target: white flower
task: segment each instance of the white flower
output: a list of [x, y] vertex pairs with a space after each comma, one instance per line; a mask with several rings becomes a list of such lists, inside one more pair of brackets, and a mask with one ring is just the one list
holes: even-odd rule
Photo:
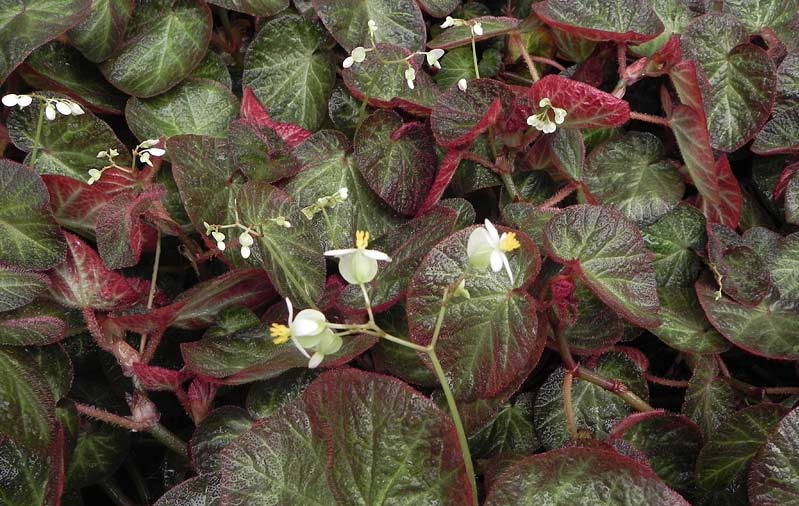
[[242, 258], [246, 259], [250, 257], [251, 251], [251, 247], [254, 243], [254, 239], [252, 235], [247, 231], [243, 231], [239, 236], [239, 242], [241, 246], [241, 254]]
[[372, 281], [376, 275], [378, 267], [377, 261], [391, 261], [390, 257], [384, 253], [374, 250], [367, 249], [369, 238], [369, 232], [356, 231], [356, 248], [333, 250], [327, 251], [323, 254], [327, 256], [340, 258], [339, 263], [339, 271], [346, 281], [351, 284], [363, 284]]
[[8, 107], [12, 107], [17, 106], [21, 109], [28, 106], [32, 103], [32, 97], [28, 95], [8, 94], [2, 97], [2, 104]]
[[[144, 163], [152, 167], [151, 157], [161, 157], [166, 153], [165, 149], [153, 147], [149, 147], [153, 145], [148, 143], [153, 142], [152, 140], [147, 140], [149, 141], [144, 141], [149, 144], [146, 148], [139, 153], [139, 160]], [[153, 141], [156, 143], [159, 141], [157, 140]], [[140, 147], [144, 145], [143, 142]]]
[[451, 27], [456, 25], [456, 20], [450, 16], [447, 16], [444, 22], [439, 26], [444, 29]]
[[366, 57], [366, 50], [363, 46], [358, 46], [351, 51], [350, 55], [344, 60], [343, 64], [343, 68], [349, 68], [355, 63], [360, 63], [364, 61]]
[[368, 21], [368, 27], [370, 34], [370, 35], [374, 35], [377, 31], [378, 27], [377, 24], [374, 20], [370, 19]]
[[410, 67], [405, 70], [404, 76], [406, 80], [408, 86], [412, 91], [414, 88], [414, 82], [416, 75], [415, 69], [412, 67]]
[[226, 247], [224, 240], [225, 240], [225, 236], [224, 233], [215, 230], [215, 231], [210, 232], [212, 233], [210, 234], [217, 243], [216, 245], [217, 247], [220, 251], [224, 251]]
[[498, 272], [504, 267], [512, 283], [513, 276], [506, 253], [517, 249], [520, 245], [513, 232], [507, 232], [500, 235], [492, 223], [486, 218], [484, 226], [476, 229], [470, 234], [467, 244], [467, 253], [470, 265], [480, 270], [486, 269], [489, 265], [494, 272]]
[[102, 173], [100, 170], [93, 168], [88, 171], [89, 177], [88, 181], [87, 181], [89, 185], [91, 185], [96, 182], [101, 178]]
[[481, 22], [478, 22], [473, 25], [472, 26], [472, 31], [475, 35], [480, 36], [484, 34]]
[[45, 116], [47, 120], [51, 121], [55, 119], [56, 117], [56, 110], [53, 106], [53, 105], [48, 103], [45, 108]]
[[72, 114], [72, 110], [67, 102], [63, 101], [56, 101], [55, 104], [57, 111], [61, 114], [66, 116]]
[[466, 91], [468, 87], [467, 80], [463, 78], [457, 82], [458, 89], [465, 92]]
[[80, 105], [74, 102], [69, 102], [68, 105], [73, 116], [74, 115], [80, 115], [84, 114], [84, 110], [80, 107]]
[[[325, 315], [318, 310], [306, 309], [299, 312], [295, 319], [293, 313], [293, 305], [287, 297], [286, 302], [289, 314], [287, 325], [273, 323], [270, 328], [270, 333], [274, 344], [283, 344], [290, 339], [297, 349], [309, 360], [308, 367], [315, 368], [321, 363], [325, 356], [335, 353], [340, 349], [343, 343], [341, 337], [334, 333], [328, 326]], [[313, 356], [309, 355], [306, 349], [314, 351]]]
[[440, 69], [441, 67], [439, 60], [446, 52], [442, 49], [435, 49], [426, 53], [426, 60], [429, 65], [436, 68]]
[[160, 139], [147, 139], [139, 144], [139, 147], [144, 148], [144, 149], [152, 147], [158, 144], [159, 140]]
[[346, 200], [348, 197], [348, 189], [347, 187], [343, 187], [338, 190], [337, 194], [338, 198], [342, 201]]
[[[538, 115], [532, 115], [527, 118], [527, 124], [536, 128], [536, 129], [545, 133], [552, 133], [556, 130], [556, 126], [564, 122], [568, 112], [564, 109], [553, 106], [550, 99], [545, 97], [539, 101], [539, 107], [544, 108]], [[550, 118], [549, 110], [552, 110], [552, 114], [553, 118]]]

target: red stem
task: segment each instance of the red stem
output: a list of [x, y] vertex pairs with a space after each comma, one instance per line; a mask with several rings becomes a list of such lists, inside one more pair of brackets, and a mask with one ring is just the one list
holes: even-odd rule
[[97, 419], [107, 423], [125, 428], [132, 431], [145, 431], [151, 428], [152, 423], [146, 422], [137, 422], [125, 417], [111, 413], [96, 407], [75, 402], [76, 409], [79, 413], [89, 417]]

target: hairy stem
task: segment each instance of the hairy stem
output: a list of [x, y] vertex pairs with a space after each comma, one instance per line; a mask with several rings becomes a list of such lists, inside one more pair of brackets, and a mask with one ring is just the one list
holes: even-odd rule
[[473, 62], [475, 73], [476, 78], [480, 80], [480, 75], [479, 68], [476, 51], [476, 43], [473, 31], [471, 37], [471, 46], [472, 50]]
[[578, 432], [572, 398], [573, 373], [568, 371], [564, 377], [563, 383], [562, 392], [566, 422], [570, 437], [574, 440], [578, 438]]
[[649, 382], [669, 387], [676, 388], [686, 388], [689, 386], [689, 382], [686, 380], [676, 380], [664, 378], [647, 373], [645, 376]]
[[507, 190], [513, 202], [521, 200], [521, 198], [517, 188], [510, 174], [504, 172], [500, 174], [500, 177], [506, 190]]
[[632, 111], [630, 113], [630, 117], [632, 120], [636, 120], [667, 127], [671, 127], [669, 120], [663, 117]]
[[518, 32], [514, 32], [512, 35], [513, 40], [517, 45], [527, 66], [532, 78], [533, 82], [539, 81], [540, 76], [535, 66], [535, 64], [528, 51]]

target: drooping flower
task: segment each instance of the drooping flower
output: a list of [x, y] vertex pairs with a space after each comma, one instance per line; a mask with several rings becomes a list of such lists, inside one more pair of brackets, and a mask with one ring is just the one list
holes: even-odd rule
[[460, 91], [466, 91], [468, 87], [468, 84], [466, 79], [462, 78], [457, 83], [457, 85]]
[[[539, 102], [539, 107], [544, 108], [539, 114], [528, 116], [527, 121], [528, 125], [535, 127], [536, 129], [545, 133], [553, 133], [556, 129], [556, 127], [564, 122], [568, 112], [564, 109], [552, 106], [550, 98], [542, 98]], [[552, 112], [552, 117], [550, 117], [550, 109]]]
[[507, 257], [507, 253], [519, 248], [520, 244], [513, 232], [506, 232], [501, 235], [490, 221], [486, 219], [483, 227], [476, 228], [469, 236], [467, 244], [467, 252], [469, 264], [478, 270], [483, 270], [490, 266], [493, 272], [498, 272], [504, 267], [512, 283], [513, 275]]
[[210, 234], [217, 243], [217, 247], [220, 251], [224, 251], [226, 247], [225, 240], [225, 234], [221, 232], [215, 230]]
[[367, 25], [368, 23], [368, 27], [370, 34], [370, 36], [372, 36], [376, 33], [378, 29], [378, 25], [377, 24], [373, 19], [369, 19]]
[[139, 159], [141, 163], [145, 163], [151, 167], [154, 167], [150, 157], [161, 157], [166, 153], [165, 149], [153, 147], [159, 143], [159, 139], [149, 139], [144, 141], [137, 146]]
[[363, 46], [358, 46], [353, 49], [348, 57], [344, 60], [343, 64], [343, 68], [349, 68], [355, 63], [360, 63], [364, 61], [366, 57], [366, 50]]
[[414, 68], [413, 67], [409, 67], [405, 70], [404, 75], [408, 86], [412, 91], [414, 88], [414, 81], [416, 77], [416, 73]]
[[254, 243], [254, 237], [246, 230], [240, 234], [238, 239], [241, 247], [240, 251], [242, 258], [246, 259], [250, 257], [251, 253], [251, 247]]
[[[273, 323], [270, 327], [270, 335], [273, 339], [274, 344], [282, 344], [290, 340], [301, 353], [309, 359], [308, 368], [315, 368], [321, 363], [325, 356], [335, 353], [340, 349], [343, 343], [342, 339], [329, 328], [324, 314], [317, 310], [307, 309], [300, 311], [294, 318], [292, 302], [287, 297], [286, 302], [289, 314], [287, 325]], [[313, 355], [309, 354], [307, 350], [314, 351]]]
[[51, 121], [55, 120], [56, 116], [56, 109], [52, 104], [48, 103], [45, 108], [45, 116], [47, 120]]
[[456, 20], [456, 19], [448, 15], [445, 19], [444, 23], [443, 23], [439, 26], [443, 29], [445, 29], [456, 25]]
[[12, 107], [17, 106], [21, 109], [26, 107], [32, 103], [32, 97], [29, 95], [24, 95], [8, 94], [2, 97], [2, 104], [8, 107]]
[[391, 261], [390, 257], [382, 252], [368, 249], [369, 233], [362, 231], [356, 231], [356, 248], [332, 250], [324, 252], [324, 256], [339, 257], [339, 271], [346, 281], [351, 284], [363, 284], [372, 281], [376, 275], [378, 267], [377, 261]]
[[471, 28], [474, 35], [481, 36], [484, 34], [481, 22], [477, 22], [472, 25]]
[[428, 65], [438, 69], [442, 68], [439, 62], [440, 58], [446, 53], [443, 49], [434, 49], [425, 53], [426, 59]]

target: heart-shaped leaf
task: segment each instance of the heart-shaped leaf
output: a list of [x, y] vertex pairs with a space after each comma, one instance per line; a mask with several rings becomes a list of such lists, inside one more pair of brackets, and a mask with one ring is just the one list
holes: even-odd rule
[[112, 198], [104, 190], [96, 185], [91, 185], [71, 177], [60, 175], [43, 175], [42, 179], [47, 187], [50, 198], [50, 202], [55, 220], [59, 225], [85, 237], [93, 237], [97, 215]]
[[799, 410], [795, 409], [783, 418], [771, 432], [752, 462], [748, 482], [749, 498], [752, 504], [759, 506], [777, 506], [795, 503], [799, 497], [799, 449], [797, 445], [799, 440]]
[[425, 198], [425, 191], [433, 183], [436, 160], [434, 143], [427, 130], [422, 123], [404, 123], [399, 115], [390, 111], [377, 111], [366, 119], [359, 128], [354, 139], [354, 156], [359, 169], [369, 187], [394, 209], [403, 214], [414, 214]]
[[767, 296], [773, 287], [770, 273], [764, 260], [756, 253], [752, 247], [733, 230], [721, 224], [710, 224], [708, 228], [708, 243], [707, 248], [708, 258], [721, 280], [724, 293], [736, 301], [746, 305], [756, 305]]
[[239, 105], [236, 97], [220, 83], [206, 79], [191, 78], [184, 81], [167, 92], [152, 98], [142, 99], [135, 97], [129, 99], [125, 108], [125, 116], [129, 126], [139, 140], [188, 134], [204, 135], [222, 138], [226, 133], [230, 122], [237, 117]]
[[748, 468], [753, 459], [781, 418], [787, 413], [788, 409], [777, 404], [761, 403], [741, 410], [727, 418], [710, 436], [708, 443], [702, 448], [696, 463], [697, 483], [704, 492], [745, 488]]
[[241, 12], [255, 16], [264, 17], [271, 17], [288, 8], [289, 4], [289, 0], [216, 0], [208, 2], [226, 9]]
[[[288, 194], [268, 184], [259, 182], [250, 182], [243, 186], [236, 195], [240, 219], [258, 234], [256, 240], [259, 247], [255, 252], [278, 292], [284, 297], [305, 306], [312, 307], [318, 302], [324, 289], [326, 272], [324, 258], [306, 220]], [[292, 225], [288, 229], [274, 221], [281, 217]]]
[[18, 2], [3, 4], [0, 8], [0, 25], [3, 29], [0, 33], [0, 82], [4, 82], [15, 68], [22, 63], [33, 50], [58, 36], [81, 21], [88, 14], [92, 0], [24, 0]]
[[59, 341], [64, 338], [67, 326], [63, 318], [64, 308], [55, 304], [44, 302], [36, 302], [14, 310], [0, 314], [0, 345], [23, 346], [41, 346]]
[[53, 395], [45, 379], [26, 354], [12, 348], [0, 347], [0, 394], [6, 404], [0, 415], [0, 434], [29, 449], [44, 450], [48, 448], [53, 426], [53, 413], [55, 409]]
[[653, 263], [654, 255], [646, 249], [640, 231], [636, 225], [617, 211], [607, 207], [584, 205], [578, 205], [567, 208], [555, 216], [546, 227], [544, 234], [544, 245], [550, 257], [570, 267], [599, 298], [619, 314], [636, 325], [648, 328], [659, 325], [658, 311], [659, 307]]
[[793, 233], [780, 240], [776, 250], [769, 256], [768, 260], [771, 278], [781, 297], [786, 299], [799, 300], [799, 256], [799, 233]]
[[601, 41], [607, 40], [622, 43], [638, 44], [652, 39], [661, 33], [664, 28], [662, 23], [647, 1], [643, 0], [545, 0], [534, 5], [535, 12], [545, 23], [574, 35], [587, 39]]
[[655, 254], [654, 265], [658, 287], [681, 287], [692, 286], [702, 268], [702, 263], [697, 253], [703, 250], [707, 241], [704, 216], [696, 209], [688, 205], [680, 204], [653, 224], [643, 229], [643, 238], [647, 248]]
[[338, 497], [347, 497], [352, 504], [374, 504], [378, 502], [420, 504], [471, 504], [474, 500], [465, 471], [454, 426], [449, 417], [428, 398], [396, 379], [351, 369], [327, 372], [310, 385], [303, 395], [310, 417], [315, 436], [323, 438], [330, 459], [328, 463], [328, 481]]
[[219, 502], [219, 476], [215, 474], [205, 474], [188, 479], [173, 487], [160, 497], [153, 506], [213, 506]]
[[790, 52], [783, 60], [777, 70], [777, 97], [774, 109], [774, 113], [780, 113], [794, 108], [799, 105], [799, 52]]
[[652, 329], [652, 333], [659, 337], [662, 341], [672, 348], [688, 353], [706, 354], [723, 352], [730, 348], [728, 344], [709, 322], [698, 304], [695, 292], [691, 287], [673, 286], [658, 287], [658, 293], [661, 306], [660, 315], [662, 323], [658, 328]]
[[622, 338], [625, 330], [625, 323], [582, 283], [578, 281], [574, 294], [578, 302], [576, 318], [573, 322], [562, 322], [563, 327], [561, 333], [575, 353], [586, 354], [592, 354], [606, 350]]
[[277, 121], [292, 123], [310, 130], [318, 129], [327, 113], [327, 102], [335, 82], [335, 73], [329, 51], [324, 49], [325, 35], [321, 27], [316, 23], [297, 15], [283, 15], [265, 24], [247, 50], [242, 86], [249, 87]]
[[1, 160], [0, 165], [0, 193], [3, 197], [0, 207], [0, 262], [20, 268], [44, 270], [58, 263], [64, 258], [65, 246], [59, 227], [55, 222], [49, 208], [49, 199], [46, 188], [40, 177], [29, 169], [10, 160]]
[[301, 169], [299, 162], [293, 155], [289, 146], [280, 136], [278, 132], [266, 126], [256, 126], [244, 120], [238, 120], [231, 123], [228, 130], [228, 136], [233, 162], [249, 179], [266, 182], [274, 182], [292, 176]]
[[660, 410], [633, 414], [615, 426], [609, 439], [611, 441], [622, 440], [630, 444], [647, 456], [651, 467], [669, 487], [682, 492], [689, 492], [694, 486], [694, 471], [695, 463], [703, 442], [701, 429], [687, 417]]
[[592, 194], [605, 204], [615, 207], [633, 221], [645, 224], [654, 222], [674, 208], [681, 199], [684, 192], [684, 186], [680, 177], [674, 166], [663, 158], [665, 150], [661, 141], [652, 134], [641, 132], [630, 132], [623, 137], [608, 142], [593, 150], [587, 160], [583, 178]]
[[700, 68], [708, 77], [711, 90], [708, 96], [708, 127], [713, 147], [728, 152], [734, 151], [751, 139], [768, 119], [776, 92], [776, 67], [765, 50], [752, 44], [744, 44], [747, 32], [733, 16], [711, 13], [694, 20], [686, 29], [682, 37], [682, 49], [687, 59], [695, 60]]
[[552, 163], [558, 171], [573, 180], [579, 181], [583, 179], [583, 169], [586, 157], [586, 149], [582, 134], [580, 130], [572, 129], [565, 129], [561, 128], [556, 130], [552, 135], [547, 136], [539, 142], [547, 142]]
[[735, 394], [728, 382], [718, 376], [718, 369], [712, 355], [700, 359], [695, 367], [687, 389], [681, 411], [699, 425], [705, 434], [713, 434], [717, 428], [735, 409]]
[[629, 120], [630, 107], [626, 101], [617, 98], [590, 85], [558, 75], [548, 75], [535, 83], [529, 90], [527, 95], [534, 107], [530, 114], [536, 114], [539, 110], [538, 104], [543, 98], [548, 98], [553, 107], [565, 109], [567, 114], [561, 128], [572, 128], [576, 129], [591, 128], [601, 128], [621, 126]]
[[759, 154], [769, 155], [778, 154], [799, 154], [799, 108], [788, 110], [777, 114], [769, 121], [757, 135], [754, 142], [751, 147], [752, 151]]
[[473, 33], [471, 26], [465, 25], [453, 26], [443, 31], [434, 38], [427, 44], [429, 48], [438, 48], [448, 50], [460, 46], [471, 44], [472, 38], [476, 41], [480, 41], [507, 34], [515, 29], [519, 26], [519, 19], [507, 17], [481, 16], [470, 19], [471, 22], [480, 24], [482, 28], [482, 34]]
[[639, 503], [663, 506], [689, 506], [688, 502], [662, 482], [654, 472], [639, 462], [607, 450], [575, 447], [552, 451], [528, 457], [514, 464], [499, 475], [494, 481], [484, 506], [504, 506], [512, 504], [535, 504], [558, 503], [585, 506], [599, 503], [609, 506], [632, 506]]
[[196, 470], [199, 474], [208, 474], [216, 472], [220, 466], [220, 455], [223, 449], [239, 436], [252, 428], [253, 421], [245, 410], [235, 406], [224, 406], [213, 411], [205, 417], [195, 430], [190, 441], [190, 454]]
[[469, 438], [469, 445], [475, 458], [485, 458], [497, 455], [509, 454], [522, 455], [531, 453], [540, 447], [532, 422], [534, 400], [532, 393], [526, 392], [516, 397], [513, 402], [506, 405], [482, 427]]
[[124, 96], [112, 87], [104, 78], [95, 65], [85, 59], [79, 51], [60, 42], [52, 41], [33, 52], [27, 59], [21, 70], [24, 79], [34, 88], [55, 90], [66, 94], [90, 107], [98, 112], [114, 114], [120, 114], [124, 105]]
[[100, 69], [112, 84], [128, 94], [140, 97], [150, 97], [168, 90], [188, 76], [206, 54], [212, 30], [211, 12], [206, 3], [196, 0], [155, 0], [138, 5], [127, 29], [125, 40], [111, 58], [101, 64]]
[[376, 42], [389, 43], [414, 51], [423, 49], [426, 38], [426, 28], [419, 6], [412, 0], [365, 0], [354, 4], [345, 0], [313, 0], [314, 9], [328, 30], [339, 43], [348, 51], [358, 46], [368, 47], [370, 43], [368, 21], [373, 20], [378, 27], [374, 37]]
[[733, 14], [745, 25], [749, 32], [755, 33], [762, 32], [767, 28], [777, 34], [782, 42], [795, 48], [795, 31], [796, 12], [799, 7], [799, 3], [795, 0], [763, 0], [753, 3], [746, 0], [726, 0], [722, 7], [722, 12]]
[[[445, 310], [439, 336], [440, 361], [456, 397], [465, 400], [490, 397], [517, 383], [526, 376], [539, 359], [544, 343], [539, 333], [535, 302], [524, 290], [541, 269], [538, 249], [524, 233], [516, 234], [522, 248], [507, 254], [513, 281], [504, 269], [494, 272], [487, 268], [481, 271], [470, 266], [467, 250], [467, 242], [470, 235], [478, 227], [470, 227], [449, 236], [432, 249], [421, 263], [411, 279], [407, 301], [408, 322], [411, 340], [422, 345], [430, 343], [445, 291], [463, 279], [471, 297], [450, 299]], [[510, 232], [502, 226], [500, 232]]]
[[473, 142], [476, 138], [499, 120], [501, 114], [509, 112], [513, 98], [509, 88], [502, 83], [489, 79], [473, 80], [466, 90], [462, 91], [456, 86], [439, 95], [431, 115], [431, 125], [433, 133], [438, 144], [445, 147], [456, 147], [467, 146]]
[[[595, 385], [583, 380], [575, 379], [572, 384], [572, 400], [577, 426], [591, 432], [598, 437], [607, 435], [615, 424], [632, 413], [632, 409], [619, 397]], [[537, 394], [534, 411], [534, 425], [541, 441], [545, 448], [552, 449], [564, 446], [569, 440], [563, 401], [563, 382], [566, 372], [560, 367], [550, 375]], [[599, 357], [592, 369], [602, 375], [625, 384], [628, 389], [644, 399], [648, 399], [648, 387], [642, 371], [628, 356], [619, 352], [608, 352]]]
[[0, 266], [0, 312], [12, 310], [28, 304], [40, 293], [47, 287], [47, 278], [41, 274], [7, 267]]
[[68, 33], [70, 41], [90, 62], [99, 63], [109, 58], [114, 52], [123, 39], [134, 10], [135, 4], [134, 0], [91, 0], [91, 11], [73, 28]]

